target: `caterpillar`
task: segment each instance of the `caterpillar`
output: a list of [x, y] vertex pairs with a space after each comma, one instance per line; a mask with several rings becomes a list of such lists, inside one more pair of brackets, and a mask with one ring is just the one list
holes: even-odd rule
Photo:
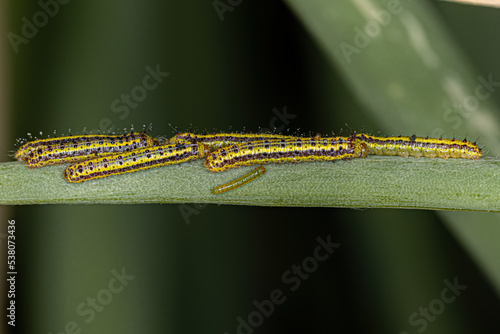
[[[203, 134], [205, 135], [189, 133], [179, 133], [170, 139], [168, 142], [172, 144], [179, 143], [202, 143], [208, 146], [212, 150], [216, 150], [227, 146], [240, 144], [250, 142], [281, 139], [297, 139], [302, 137], [274, 134], [259, 134], [227, 133]], [[318, 136], [314, 138], [319, 138], [319, 134]]]
[[478, 145], [467, 140], [420, 137], [415, 136], [381, 137], [364, 134], [354, 134], [354, 137], [365, 143], [368, 149], [368, 154], [383, 155], [387, 155], [391, 156], [398, 155], [404, 157], [412, 156], [417, 158], [424, 157], [432, 158], [439, 157], [444, 159], [453, 158], [459, 158], [476, 160], [481, 157], [482, 152]]
[[234, 180], [224, 184], [214, 187], [210, 192], [215, 195], [223, 193], [240, 187], [250, 182], [263, 175], [266, 171], [265, 167], [259, 166], [248, 173]]
[[318, 137], [306, 137], [302, 138], [266, 140], [246, 143], [231, 146], [220, 149], [207, 155], [204, 164], [207, 169], [211, 172], [220, 172], [232, 168], [257, 164], [278, 163], [297, 163], [309, 161], [332, 161], [351, 158], [361, 157], [365, 157], [367, 153], [367, 148], [365, 143], [352, 137], [333, 137], [316, 139]]
[[206, 147], [202, 144], [190, 144], [186, 145], [178, 144], [173, 145], [169, 144], [159, 146], [144, 148], [103, 157], [95, 158], [67, 167], [64, 172], [64, 179], [69, 182], [74, 183], [79, 183], [84, 181], [143, 170], [164, 166], [178, 164], [201, 158], [206, 155]]
[[24, 161], [30, 169], [56, 164], [71, 163], [87, 160], [99, 156], [103, 156], [117, 153], [118, 152], [127, 152], [147, 147], [151, 147], [160, 144], [157, 140], [144, 133], [131, 132], [130, 134], [120, 135], [81, 135], [51, 138], [37, 140], [29, 142], [19, 147], [14, 156], [19, 161]]

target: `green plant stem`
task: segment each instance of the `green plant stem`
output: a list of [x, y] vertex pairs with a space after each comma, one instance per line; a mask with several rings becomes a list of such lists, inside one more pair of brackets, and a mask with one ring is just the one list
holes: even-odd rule
[[500, 158], [484, 158], [477, 161], [458, 159], [440, 159], [388, 157], [371, 156], [364, 159], [354, 159], [348, 161], [275, 165], [271, 164], [266, 167], [268, 171], [265, 175], [245, 186], [221, 195], [211, 195], [210, 190], [216, 186], [236, 178], [247, 172], [251, 167], [241, 168], [211, 175], [203, 166], [201, 161], [174, 166], [160, 168], [74, 184], [67, 183], [61, 176], [65, 166], [54, 166], [31, 170], [20, 162], [0, 163], [0, 204], [44, 204], [67, 203], [77, 204], [100, 203], [120, 204], [131, 203], [204, 203], [273, 206], [349, 207], [354, 208], [405, 208], [482, 211], [500, 211]]

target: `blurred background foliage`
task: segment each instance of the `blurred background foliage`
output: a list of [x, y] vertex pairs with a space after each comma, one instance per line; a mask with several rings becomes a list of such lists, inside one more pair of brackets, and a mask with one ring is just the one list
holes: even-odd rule
[[[420, 210], [349, 210], [324, 208], [257, 208], [207, 205], [59, 206], [2, 207], [2, 222], [15, 218], [17, 226], [18, 295], [18, 330], [21, 332], [63, 333], [67, 324], [75, 322], [82, 333], [124, 332], [238, 333], [238, 316], [245, 319], [257, 309], [252, 302], [268, 299], [275, 288], [285, 291], [286, 300], [254, 332], [414, 333], [423, 328], [409, 323], [409, 315], [439, 299], [446, 280], [468, 286], [455, 301], [427, 323], [426, 333], [498, 332], [498, 266], [492, 266], [500, 249], [488, 246], [498, 238], [490, 227], [498, 220], [497, 214], [444, 215]], [[15, 139], [28, 133], [136, 128], [153, 123], [152, 136], [171, 136], [171, 124], [182, 131], [259, 131], [259, 129], [284, 126], [283, 132], [339, 133], [345, 122], [359, 132], [364, 126], [369, 133], [430, 135], [438, 127], [446, 137], [480, 137], [480, 144], [496, 136], [485, 128], [487, 140], [481, 141], [482, 129], [465, 125], [476, 117], [462, 117], [464, 127], [455, 128], [442, 117], [455, 101], [440, 96], [441, 90], [421, 84], [431, 80], [415, 65], [415, 51], [410, 50], [398, 16], [348, 64], [339, 54], [338, 44], [329, 49], [319, 26], [324, 17], [334, 18], [331, 40], [354, 44], [355, 27], [363, 28], [370, 19], [370, 9], [385, 9], [389, 1], [358, 0], [353, 2], [313, 1], [304, 9], [298, 1], [263, 3], [243, 1], [222, 14], [222, 22], [212, 1], [129, 1], [67, 2], [16, 54], [8, 38], [4, 38], [2, 72], [3, 151], [14, 149]], [[495, 44], [499, 10], [437, 2], [401, 2], [406, 11], [430, 27], [434, 42], [445, 42], [436, 52], [466, 87], [476, 87], [478, 76], [500, 78], [499, 47]], [[342, 245], [292, 292], [281, 277], [293, 264], [300, 264], [315, 251], [318, 236]], [[114, 269], [136, 277], [87, 323], [88, 317], [77, 314], [78, 305], [96, 297], [109, 283]], [[39, 2], [3, 2], [4, 33], [21, 34], [24, 16], [30, 20], [41, 10]], [[126, 113], [111, 106], [142, 83], [148, 67], [171, 73]], [[495, 117], [500, 94], [493, 94], [481, 107]], [[453, 224], [460, 222], [472, 234], [481, 231], [472, 242]], [[400, 73], [406, 81], [384, 92], [383, 88]], [[272, 121], [284, 108], [295, 118]], [[500, 151], [490, 140], [485, 150]], [[403, 88], [415, 86], [410, 97]]]

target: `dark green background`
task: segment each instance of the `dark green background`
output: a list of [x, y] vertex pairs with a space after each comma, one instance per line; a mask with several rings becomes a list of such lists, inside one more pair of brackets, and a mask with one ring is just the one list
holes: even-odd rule
[[[245, 318], [256, 309], [251, 302], [267, 299], [274, 288], [284, 290], [287, 298], [254, 332], [259, 333], [381, 333], [418, 332], [408, 322], [408, 316], [440, 296], [445, 278], [469, 286], [424, 332], [429, 333], [498, 332], [499, 299], [477, 266], [433, 212], [401, 210], [362, 210], [298, 208], [269, 208], [187, 205], [41, 206], [6, 208], [6, 217], [16, 220], [18, 276], [18, 331], [25, 333], [60, 333], [68, 321], [76, 321], [83, 333], [225, 333], [237, 333], [237, 316]], [[9, 58], [8, 89], [11, 100], [8, 149], [14, 150], [15, 138], [25, 137], [27, 133], [95, 129], [107, 118], [116, 129], [153, 124], [152, 136], [172, 136], [170, 124], [182, 131], [243, 130], [255, 132], [270, 127], [274, 108], [296, 115], [286, 126], [291, 132], [338, 133], [347, 123], [354, 129], [380, 129], [370, 116], [292, 12], [282, 2], [242, 2], [220, 20], [211, 1], [71, 1], [59, 8], [59, 13], [15, 54], [6, 38], [3, 46]], [[435, 2], [434, 8], [479, 73], [498, 73], [499, 48], [495, 31], [499, 31], [498, 10]], [[283, 273], [313, 254], [318, 238], [330, 236], [341, 247], [292, 293], [281, 279]], [[87, 324], [75, 311], [78, 305], [107, 287], [113, 271], [123, 268], [136, 278]], [[171, 74], [123, 119], [111, 110], [111, 102], [141, 84], [147, 68], [157, 66]], [[29, 18], [41, 9], [36, 2], [6, 2], [7, 30], [20, 34], [23, 15]], [[181, 213], [191, 211], [188, 221]]]

